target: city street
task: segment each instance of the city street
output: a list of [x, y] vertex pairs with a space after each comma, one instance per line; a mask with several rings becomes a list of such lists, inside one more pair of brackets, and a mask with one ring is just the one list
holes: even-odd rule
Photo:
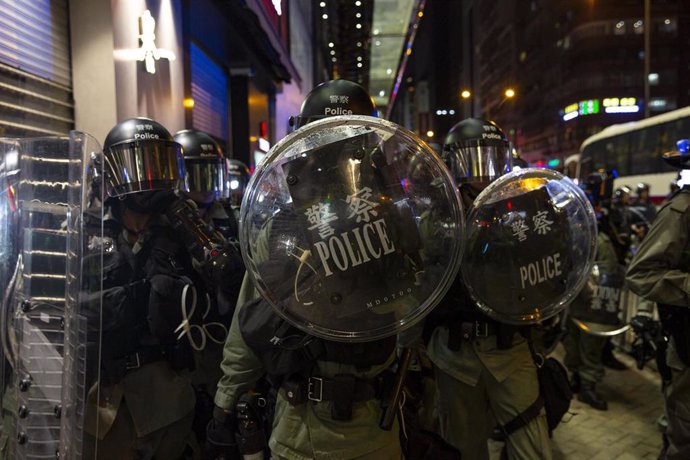
[[[608, 370], [603, 383], [597, 387], [601, 395], [608, 401], [609, 407], [608, 411], [598, 411], [578, 401], [575, 394], [570, 411], [554, 433], [554, 445], [553, 452], [555, 460], [626, 460], [657, 459], [661, 446], [661, 435], [656, 426], [656, 421], [663, 411], [663, 400], [660, 390], [660, 381], [658, 373], [649, 367], [638, 371], [632, 358], [618, 352], [616, 356], [628, 366], [628, 370], [622, 371]], [[491, 460], [499, 458], [501, 443], [491, 441]], [[560, 345], [556, 352], [556, 357], [562, 361], [563, 349]]]

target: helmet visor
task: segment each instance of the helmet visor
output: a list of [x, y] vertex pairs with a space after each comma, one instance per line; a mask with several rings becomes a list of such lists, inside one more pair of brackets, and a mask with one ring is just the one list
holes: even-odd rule
[[184, 190], [184, 163], [182, 157], [180, 144], [172, 141], [152, 140], [138, 140], [118, 143], [113, 145], [104, 152], [105, 170], [108, 181], [108, 195], [112, 197], [145, 191], [160, 190]]
[[452, 146], [446, 154], [448, 164], [456, 179], [461, 182], [484, 181], [491, 181], [511, 171], [512, 163], [512, 156], [508, 144], [499, 146], [489, 145], [491, 146], [460, 146], [456, 144]]
[[216, 198], [227, 197], [224, 188], [226, 174], [225, 167], [225, 162], [219, 158], [213, 159], [185, 159], [186, 183], [189, 192], [213, 193]]

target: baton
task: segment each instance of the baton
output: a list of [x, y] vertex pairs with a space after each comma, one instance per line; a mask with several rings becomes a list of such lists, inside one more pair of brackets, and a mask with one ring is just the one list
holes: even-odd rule
[[388, 405], [383, 413], [379, 423], [379, 427], [384, 430], [389, 431], [391, 430], [398, 408], [399, 402], [403, 391], [405, 378], [412, 358], [412, 349], [405, 347], [403, 351], [398, 363], [398, 366]]

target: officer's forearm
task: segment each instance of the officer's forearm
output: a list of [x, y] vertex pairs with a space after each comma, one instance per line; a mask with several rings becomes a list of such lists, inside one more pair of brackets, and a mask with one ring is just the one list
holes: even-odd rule
[[265, 372], [262, 363], [247, 345], [242, 337], [239, 326], [239, 314], [241, 306], [235, 310], [223, 353], [223, 360], [221, 364], [223, 375], [219, 381], [214, 401], [218, 407], [228, 410], [234, 409], [237, 398], [244, 392], [250, 389]]

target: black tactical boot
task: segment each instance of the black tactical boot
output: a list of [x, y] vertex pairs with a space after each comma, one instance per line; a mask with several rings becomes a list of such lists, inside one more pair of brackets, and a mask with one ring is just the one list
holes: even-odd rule
[[580, 390], [581, 384], [581, 380], [578, 372], [577, 371], [573, 373], [570, 383], [571, 389], [573, 393], [578, 393]]
[[581, 383], [579, 392], [578, 396], [578, 400], [585, 403], [598, 410], [604, 411], [608, 409], [607, 402], [600, 398], [597, 394], [595, 390], [595, 385], [587, 383]]

